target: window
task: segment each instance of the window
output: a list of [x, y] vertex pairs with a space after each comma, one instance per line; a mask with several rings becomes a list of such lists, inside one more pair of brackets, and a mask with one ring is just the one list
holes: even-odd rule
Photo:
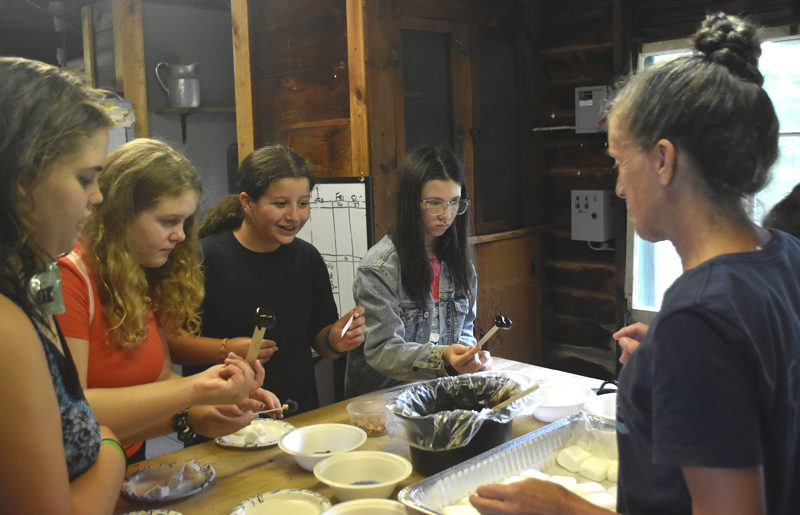
[[[774, 103], [780, 123], [779, 143], [780, 156], [773, 168], [773, 178], [769, 185], [751, 200], [749, 205], [751, 217], [759, 223], [772, 206], [784, 197], [800, 180], [800, 99], [796, 94], [800, 85], [800, 38], [784, 36], [789, 30], [779, 28], [771, 30], [763, 36], [762, 53], [759, 63], [760, 69], [765, 78], [764, 87]], [[629, 218], [628, 227], [626, 282], [626, 296], [632, 321], [649, 322], [660, 308], [664, 292], [682, 272], [680, 260], [671, 243], [666, 241], [655, 243], [647, 242], [635, 235], [633, 225]], [[645, 45], [639, 59], [640, 68], [687, 53], [691, 43], [687, 40]]]

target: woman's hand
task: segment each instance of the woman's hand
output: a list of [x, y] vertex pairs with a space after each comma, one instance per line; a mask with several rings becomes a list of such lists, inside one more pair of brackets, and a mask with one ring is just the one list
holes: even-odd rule
[[478, 355], [480, 349], [477, 345], [473, 346], [469, 346], [460, 344], [450, 344], [444, 350], [442, 356], [444, 360], [448, 363], [460, 374], [477, 372], [481, 370], [483, 365]]
[[562, 513], [588, 514], [593, 513], [609, 513], [609, 512], [584, 500], [555, 483], [530, 478], [507, 484], [492, 484], [481, 486], [477, 489], [477, 493], [470, 496], [469, 501], [481, 514], [486, 515], [500, 514], [507, 515], [532, 515]]
[[649, 326], [641, 322], [638, 322], [624, 327], [612, 334], [612, 336], [619, 344], [622, 350], [621, 355], [619, 359], [620, 363], [625, 363], [630, 355], [639, 345], [648, 330]]
[[194, 432], [210, 438], [227, 435], [236, 431], [246, 426], [257, 417], [253, 411], [243, 411], [234, 405], [218, 405], [216, 406], [193, 406], [189, 409], [188, 420], [189, 424]]
[[[247, 337], [237, 337], [235, 338], [230, 338], [227, 343], [227, 348], [243, 358], [247, 356], [251, 342], [251, 338]], [[262, 363], [266, 363], [278, 349], [276, 342], [272, 340], [263, 339], [256, 358]]]

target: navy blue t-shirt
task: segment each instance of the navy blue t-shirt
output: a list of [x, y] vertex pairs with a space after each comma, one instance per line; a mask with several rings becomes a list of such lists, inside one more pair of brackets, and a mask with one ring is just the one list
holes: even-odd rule
[[763, 466], [767, 509], [770, 514], [796, 513], [800, 506], [800, 423], [798, 411], [800, 384], [800, 241], [784, 233], [772, 230], [773, 240], [763, 250], [718, 256], [683, 274], [666, 292], [661, 311], [620, 373], [617, 411], [619, 459], [618, 510], [623, 513], [691, 513], [691, 498], [680, 467], [743, 468]]

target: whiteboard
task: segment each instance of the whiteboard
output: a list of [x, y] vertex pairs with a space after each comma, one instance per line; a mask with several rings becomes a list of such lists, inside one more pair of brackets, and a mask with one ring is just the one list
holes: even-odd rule
[[355, 306], [352, 290], [358, 264], [370, 246], [374, 243], [373, 228], [373, 212], [371, 178], [346, 177], [348, 178], [319, 178], [311, 193], [310, 219], [296, 236], [313, 244], [323, 257], [327, 267], [334, 297], [340, 316]]

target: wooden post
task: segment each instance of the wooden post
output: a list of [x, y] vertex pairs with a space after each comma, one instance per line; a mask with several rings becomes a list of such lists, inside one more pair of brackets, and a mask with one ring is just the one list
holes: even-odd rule
[[255, 149], [254, 137], [253, 106], [251, 84], [251, 76], [248, 4], [247, 0], [231, 0], [231, 8], [235, 94], [238, 154], [239, 163]]
[[368, 108], [366, 97], [369, 93], [367, 88], [364, 10], [366, 3], [362, 0], [346, 0], [346, 8], [350, 104], [350, 119], [352, 175], [370, 175]]
[[92, 86], [96, 85], [95, 57], [94, 40], [93, 15], [92, 5], [86, 5], [81, 7], [82, 26], [83, 52], [84, 56], [84, 74], [85, 82]]
[[117, 82], [117, 87], [122, 90], [125, 97], [131, 99], [135, 116], [134, 129], [135, 137], [147, 137], [149, 133], [143, 37], [142, 16], [142, 0], [112, 0], [114, 36], [115, 62]]

